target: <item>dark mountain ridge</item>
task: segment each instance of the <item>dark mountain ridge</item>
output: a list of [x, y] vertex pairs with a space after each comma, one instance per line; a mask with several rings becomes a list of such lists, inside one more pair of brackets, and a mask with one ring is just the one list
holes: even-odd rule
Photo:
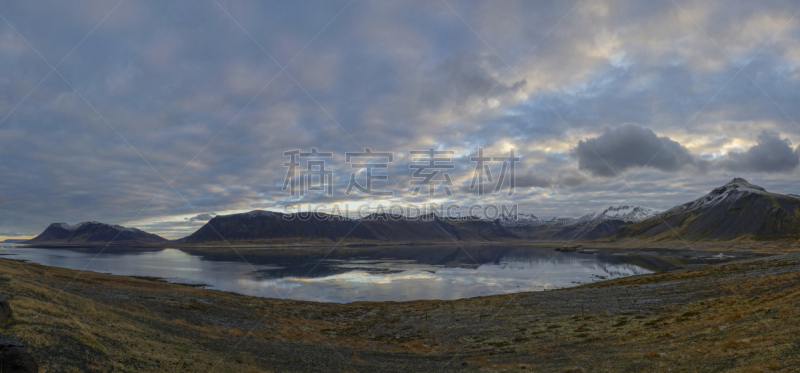
[[257, 242], [281, 240], [285, 241], [298, 240], [338, 240], [344, 238], [355, 240], [382, 241], [487, 241], [517, 238], [514, 234], [496, 222], [473, 218], [453, 219], [442, 218], [432, 215], [411, 218], [394, 215], [371, 215], [363, 219], [353, 219], [319, 213], [305, 216], [300, 214], [285, 214], [277, 212], [256, 210], [246, 213], [216, 216], [194, 233], [179, 241], [185, 243], [199, 243], [224, 241], [235, 242]]
[[[374, 242], [477, 242], [533, 240], [670, 240], [720, 240], [800, 238], [800, 199], [797, 195], [772, 193], [741, 178], [736, 178], [730, 182], [693, 201], [672, 208], [649, 218], [644, 218], [652, 211], [634, 206], [613, 206], [568, 224], [546, 224], [531, 215], [511, 220], [503, 218], [484, 220], [476, 217], [444, 218], [431, 214], [417, 217], [383, 214], [373, 214], [362, 219], [354, 219], [321, 213], [313, 214], [289, 214], [258, 210], [245, 213], [215, 216], [198, 230], [177, 242], [189, 244], [250, 243], [323, 243], [343, 240]], [[23, 243], [31, 244], [64, 245], [160, 245], [173, 242], [141, 230], [96, 222], [86, 222], [74, 225], [54, 223], [38, 236]]]
[[34, 238], [22, 243], [29, 244], [73, 244], [102, 245], [110, 243], [117, 245], [144, 244], [155, 244], [164, 243], [169, 241], [159, 236], [134, 228], [128, 228], [117, 225], [113, 225], [92, 221], [90, 222], [85, 222], [74, 225], [69, 225], [65, 223], [54, 223], [47, 227], [41, 234]]

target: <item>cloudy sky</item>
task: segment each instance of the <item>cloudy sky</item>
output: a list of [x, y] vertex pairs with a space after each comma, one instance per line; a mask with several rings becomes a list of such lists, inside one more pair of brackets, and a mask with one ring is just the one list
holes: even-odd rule
[[[632, 203], [662, 210], [695, 198], [739, 175], [774, 192], [797, 193], [800, 134], [800, 19], [800, 4], [792, 1], [537, 1], [469, 2], [456, 0], [385, 2], [357, 0], [276, 2], [238, 1], [76, 1], [2, 2], [0, 12], [0, 238], [30, 237], [52, 223], [94, 220], [136, 227], [176, 239], [193, 231], [215, 214], [261, 209], [281, 210], [286, 204], [352, 204], [451, 202], [519, 204], [519, 211], [544, 216], [578, 216], [609, 204]], [[286, 151], [313, 149], [332, 154], [325, 167], [333, 172], [333, 196], [313, 191], [299, 198], [284, 190]], [[452, 150], [452, 196], [413, 194], [410, 150]], [[479, 147], [492, 156], [506, 155], [512, 147], [521, 160], [516, 165], [514, 193], [479, 196], [468, 188]], [[389, 176], [374, 183], [377, 189], [394, 191], [391, 197], [345, 194], [351, 172], [363, 181], [364, 173], [345, 160], [345, 153], [365, 150], [394, 153], [393, 163], [375, 173]]]

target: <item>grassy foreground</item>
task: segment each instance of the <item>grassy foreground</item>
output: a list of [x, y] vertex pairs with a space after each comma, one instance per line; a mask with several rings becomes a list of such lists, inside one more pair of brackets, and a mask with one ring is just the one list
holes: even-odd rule
[[632, 371], [681, 371], [790, 372], [800, 365], [800, 254], [792, 253], [699, 268], [626, 278], [560, 290], [441, 301], [329, 304], [251, 297], [142, 279], [71, 270], [0, 259], [0, 290], [9, 300], [15, 313], [13, 320], [3, 325], [1, 335], [25, 341], [44, 372], [79, 371], [114, 372], [155, 371], [277, 372], [290, 371], [452, 371], [456, 370], [581, 372]]

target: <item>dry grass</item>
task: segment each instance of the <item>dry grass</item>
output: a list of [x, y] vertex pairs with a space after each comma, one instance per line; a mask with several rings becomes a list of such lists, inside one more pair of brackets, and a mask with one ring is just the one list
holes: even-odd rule
[[653, 350], [643, 354], [642, 356], [646, 358], [659, 358], [663, 355], [662, 354], [654, 350]]
[[[14, 321], [4, 326], [4, 333], [27, 342], [33, 352], [61, 351], [49, 356], [38, 355], [44, 371], [70, 371], [77, 358], [84, 361], [77, 371], [92, 369], [102, 371], [209, 371], [212, 366], [221, 372], [260, 372], [265, 363], [263, 351], [242, 349], [227, 357], [228, 348], [243, 338], [255, 346], [277, 343], [348, 348], [345, 358], [355, 371], [380, 362], [371, 352], [406, 354], [410, 356], [454, 356], [452, 366], [475, 368], [518, 370], [521, 363], [534, 372], [539, 364], [553, 364], [539, 370], [559, 371], [570, 365], [592, 366], [595, 371], [647, 370], [652, 371], [702, 371], [704, 367], [725, 363], [728, 371], [788, 371], [800, 361], [793, 349], [800, 327], [800, 272], [752, 276], [746, 266], [735, 263], [717, 267], [616, 280], [582, 287], [586, 289], [611, 287], [625, 292], [636, 291], [635, 287], [679, 281], [709, 281], [714, 284], [713, 292], [694, 301], [666, 305], [657, 312], [620, 314], [609, 312], [552, 315], [535, 307], [514, 307], [514, 301], [527, 295], [498, 296], [449, 302], [368, 303], [351, 305], [318, 304], [253, 298], [126, 277], [87, 273], [62, 293], [61, 288], [75, 276], [75, 271], [0, 260], [0, 291], [9, 297], [15, 312]], [[107, 302], [89, 296], [100, 290], [142, 295], [135, 301]], [[240, 325], [214, 322], [214, 312], [223, 305], [242, 314]], [[689, 291], [680, 287], [658, 289], [664, 295], [682, 297]], [[74, 352], [58, 350], [66, 340], [75, 344]], [[721, 274], [737, 274], [729, 280]]]

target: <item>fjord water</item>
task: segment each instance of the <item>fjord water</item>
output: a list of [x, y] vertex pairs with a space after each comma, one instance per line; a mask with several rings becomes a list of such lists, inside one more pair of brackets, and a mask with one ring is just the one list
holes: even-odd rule
[[38, 248], [15, 246], [0, 248], [1, 258], [25, 260], [46, 265], [121, 275], [161, 277], [171, 282], [206, 285], [210, 288], [256, 296], [328, 302], [381, 301], [401, 301], [425, 299], [441, 299], [446, 300], [525, 291], [536, 291], [567, 287], [599, 280], [649, 273], [653, 271], [628, 262], [622, 257], [598, 254], [564, 253], [548, 248], [529, 248], [490, 246], [476, 247], [449, 247], [429, 246], [347, 249], [249, 249], [236, 252], [229, 248], [205, 249], [165, 249], [101, 248]]

